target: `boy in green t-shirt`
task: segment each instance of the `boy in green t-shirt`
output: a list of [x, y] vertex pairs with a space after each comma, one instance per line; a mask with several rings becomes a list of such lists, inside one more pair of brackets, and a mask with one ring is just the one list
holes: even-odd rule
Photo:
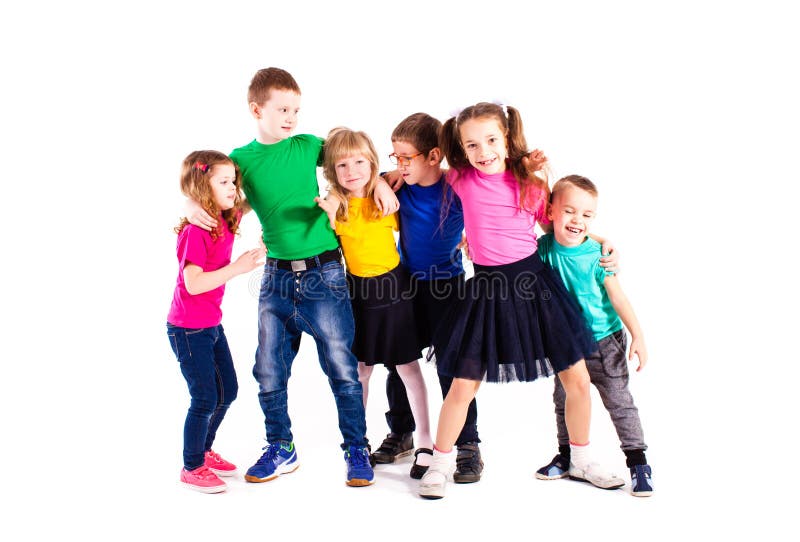
[[[258, 345], [253, 373], [259, 384], [259, 399], [265, 418], [267, 445], [263, 454], [244, 476], [248, 482], [265, 482], [296, 469], [298, 464], [288, 412], [287, 389], [292, 363], [298, 351], [302, 332], [311, 335], [316, 340], [320, 364], [328, 379], [335, 398], [347, 469], [347, 485], [365, 486], [373, 483], [374, 474], [370, 464], [361, 384], [358, 379], [356, 359], [350, 350], [354, 334], [353, 316], [338, 241], [325, 214], [313, 199], [319, 195], [316, 168], [322, 164], [323, 139], [312, 135], [293, 135], [300, 106], [300, 89], [293, 76], [284, 70], [273, 67], [257, 71], [248, 89], [249, 108], [258, 128], [256, 138], [247, 145], [234, 149], [230, 155], [241, 171], [243, 191], [260, 221], [268, 253], [259, 299]], [[397, 200], [389, 186], [383, 182], [376, 198], [379, 207], [387, 211], [396, 209]], [[201, 223], [211, 217], [197, 217]]]

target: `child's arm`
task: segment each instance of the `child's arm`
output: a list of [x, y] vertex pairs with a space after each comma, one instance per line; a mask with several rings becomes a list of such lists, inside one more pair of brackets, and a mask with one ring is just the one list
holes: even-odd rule
[[261, 247], [247, 251], [239, 256], [236, 261], [231, 263], [224, 267], [214, 271], [204, 272], [201, 267], [190, 263], [186, 264], [183, 271], [184, 283], [189, 294], [196, 295], [210, 291], [222, 285], [235, 276], [251, 271], [263, 263], [265, 252]]
[[[217, 220], [209, 215], [194, 199], [187, 198], [184, 208], [185, 215], [189, 223], [197, 226], [207, 231], [210, 231], [216, 228], [218, 224]], [[246, 214], [253, 209], [247, 200], [242, 200], [242, 215]]]
[[618, 278], [614, 275], [606, 275], [604, 279], [604, 286], [609, 296], [609, 300], [631, 335], [631, 342], [629, 350], [628, 360], [632, 360], [635, 352], [638, 357], [639, 361], [637, 372], [644, 368], [648, 360], [648, 356], [644, 338], [639, 322], [627, 297], [620, 286]]
[[382, 177], [393, 191], [396, 192], [401, 188], [404, 183], [403, 177], [398, 170], [394, 170], [383, 173]]
[[336, 214], [341, 204], [341, 203], [338, 197], [330, 192], [326, 198], [316, 197], [313, 199], [318, 205], [328, 216], [331, 228], [335, 231], [336, 219]]
[[600, 260], [600, 265], [606, 271], [610, 273], [618, 273], [619, 271], [618, 265], [619, 261], [619, 256], [611, 242], [603, 238], [592, 233], [589, 233], [588, 236], [597, 242], [601, 244], [601, 252], [602, 256]]
[[383, 215], [387, 216], [395, 212], [399, 209], [399, 202], [394, 192], [387, 182], [383, 178], [379, 178], [374, 192], [374, 199], [378, 209], [382, 211]]

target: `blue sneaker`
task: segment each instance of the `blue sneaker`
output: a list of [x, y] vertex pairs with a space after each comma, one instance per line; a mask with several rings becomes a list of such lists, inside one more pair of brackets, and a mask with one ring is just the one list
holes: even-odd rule
[[349, 446], [345, 451], [344, 456], [347, 466], [347, 478], [346, 485], [354, 487], [368, 486], [374, 483], [374, 473], [369, 458], [369, 450], [364, 446]]
[[569, 461], [565, 459], [562, 455], [558, 454], [551, 460], [550, 463], [538, 469], [535, 474], [535, 478], [543, 480], [549, 480], [560, 479], [568, 476], [569, 465]]
[[277, 443], [271, 444], [262, 449], [266, 450], [255, 464], [248, 469], [244, 478], [249, 482], [266, 482], [274, 479], [282, 474], [291, 473], [299, 467], [296, 451], [293, 443]]
[[630, 468], [632, 487], [632, 496], [644, 497], [651, 496], [653, 492], [651, 468], [650, 466], [645, 464], [646, 465], [636, 465]]

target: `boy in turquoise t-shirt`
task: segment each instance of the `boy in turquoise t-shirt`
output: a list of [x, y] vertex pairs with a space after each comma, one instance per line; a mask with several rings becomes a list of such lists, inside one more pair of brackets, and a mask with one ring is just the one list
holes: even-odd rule
[[[629, 390], [627, 361], [637, 354], [639, 361], [638, 372], [646, 365], [648, 356], [641, 328], [632, 307], [620, 286], [617, 277], [600, 267], [601, 245], [588, 236], [589, 228], [596, 212], [597, 200], [597, 189], [589, 179], [574, 174], [560, 180], [553, 186], [548, 214], [553, 223], [553, 233], [542, 236], [537, 243], [540, 257], [560, 275], [568, 289], [576, 298], [599, 346], [598, 353], [585, 359], [591, 382], [595, 385], [616, 429], [631, 475], [633, 496], [648, 496], [652, 494], [651, 469], [645, 457], [646, 446], [637, 409]], [[536, 478], [549, 480], [569, 476], [570, 466], [569, 437], [564, 419], [565, 392], [556, 378], [553, 397], [557, 421], [559, 452], [550, 463], [537, 471]], [[630, 353], [626, 359], [626, 336], [623, 324], [631, 334]]]
[[[296, 126], [300, 103], [300, 89], [293, 76], [284, 70], [272, 67], [260, 70], [254, 76], [248, 90], [249, 109], [257, 125], [257, 137], [247, 145], [234, 149], [230, 155], [241, 171], [243, 191], [260, 221], [268, 253], [259, 298], [258, 345], [253, 373], [259, 384], [259, 399], [265, 418], [267, 445], [263, 454], [244, 476], [248, 482], [265, 482], [296, 469], [298, 464], [288, 412], [287, 389], [292, 363], [298, 351], [302, 332], [311, 335], [316, 342], [322, 368], [328, 378], [335, 399], [347, 468], [347, 485], [365, 486], [373, 483], [374, 474], [370, 464], [361, 384], [358, 379], [357, 361], [350, 350], [354, 332], [353, 316], [338, 242], [325, 214], [313, 199], [319, 195], [316, 168], [322, 164], [323, 139], [312, 135], [291, 135]], [[376, 191], [379, 207], [387, 211], [396, 209], [397, 201], [389, 186], [384, 183]], [[195, 219], [201, 224], [206, 217], [200, 216]]]

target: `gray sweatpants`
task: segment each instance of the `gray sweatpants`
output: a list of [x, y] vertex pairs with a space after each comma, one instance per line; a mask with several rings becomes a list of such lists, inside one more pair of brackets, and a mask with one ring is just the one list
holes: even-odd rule
[[[599, 352], [585, 359], [591, 382], [597, 389], [606, 409], [609, 413], [621, 443], [621, 450], [646, 450], [640, 419], [628, 387], [629, 377], [626, 355], [627, 345], [627, 336], [623, 329], [598, 341]], [[559, 378], [555, 378], [553, 398], [556, 416], [558, 442], [560, 446], [569, 444], [569, 438], [564, 415], [566, 395]]]

